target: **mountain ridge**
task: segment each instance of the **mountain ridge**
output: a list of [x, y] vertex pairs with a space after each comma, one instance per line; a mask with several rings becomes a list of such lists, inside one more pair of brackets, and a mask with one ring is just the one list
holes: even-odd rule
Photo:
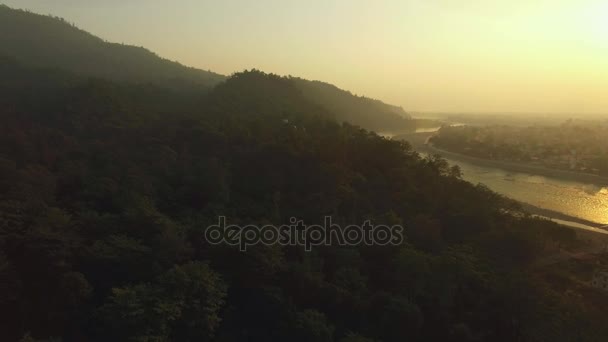
[[209, 88], [224, 80], [226, 76], [190, 67], [162, 58], [145, 48], [108, 42], [67, 22], [63, 19], [34, 13], [23, 10], [16, 10], [4, 5], [0, 5], [0, 54], [16, 59], [25, 66], [58, 68], [85, 75], [121, 81], [162, 84], [172, 87], [183, 87], [194, 86]]
[[[0, 56], [5, 56], [26, 67], [65, 70], [76, 75], [106, 79], [119, 82], [148, 83], [184, 92], [207, 92], [219, 84], [227, 80], [228, 76], [187, 66], [161, 57], [146, 48], [109, 42], [71, 24], [62, 18], [33, 13], [28, 11], [13, 9], [5, 5], [0, 5]], [[415, 123], [402, 108], [378, 100], [356, 95], [327, 82], [306, 80], [298, 77], [287, 77], [310, 100], [330, 111], [338, 122], [345, 121], [367, 129], [382, 132], [388, 131], [401, 132], [413, 131]]]

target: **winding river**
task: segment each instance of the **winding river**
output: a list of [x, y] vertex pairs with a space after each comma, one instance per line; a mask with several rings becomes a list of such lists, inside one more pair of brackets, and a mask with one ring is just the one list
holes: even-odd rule
[[473, 183], [483, 183], [491, 189], [513, 199], [541, 208], [563, 213], [567, 215], [602, 224], [608, 225], [608, 188], [577, 182], [521, 173], [516, 173], [503, 170], [474, 165], [470, 163], [447, 159], [450, 163], [459, 165], [463, 172], [463, 179]]
[[[451, 164], [459, 165], [463, 173], [463, 179], [475, 184], [480, 183], [484, 184], [494, 191], [521, 202], [526, 203], [535, 207], [548, 210], [603, 225], [608, 225], [608, 188], [588, 183], [505, 170], [467, 161], [444, 156]], [[410, 141], [415, 149], [423, 154], [429, 150], [421, 144], [419, 136], [433, 132], [429, 128], [410, 136], [398, 138]], [[555, 221], [575, 227], [596, 230], [590, 226], [585, 225], [578, 222], [569, 221], [565, 218], [559, 217]]]

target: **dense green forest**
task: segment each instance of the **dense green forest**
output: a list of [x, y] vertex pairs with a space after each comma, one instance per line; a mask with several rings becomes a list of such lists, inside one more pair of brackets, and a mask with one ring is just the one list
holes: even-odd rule
[[[551, 334], [568, 341], [583, 332], [605, 337], [600, 317], [585, 316], [582, 309], [560, 300], [524, 271], [547, 240], [572, 241], [567, 229], [520, 214], [515, 205], [484, 188], [467, 183], [440, 158], [423, 159], [403, 143], [389, 141], [357, 127], [328, 120], [325, 110], [303, 97], [288, 79], [253, 71], [235, 75], [206, 95], [174, 107], [180, 96], [151, 87], [126, 86], [103, 81], [67, 80], [56, 73], [22, 69], [21, 82], [3, 85], [3, 93], [21, 94], [2, 99], [0, 233], [2, 294], [1, 307], [7, 340], [15, 340], [27, 333], [36, 338], [62, 337], [67, 340], [269, 340], [284, 339], [310, 341], [342, 339], [346, 341], [451, 340], [531, 340]], [[376, 222], [403, 223], [407, 228], [407, 242], [398, 247], [320, 247], [307, 254], [299, 247], [258, 247], [243, 253], [230, 246], [206, 245], [202, 231], [220, 215], [245, 223], [283, 223], [292, 215], [314, 224], [327, 215], [344, 224], [370, 219]], [[46, 88], [44, 92], [30, 92], [33, 86]], [[578, 325], [583, 318], [588, 329]]]
[[[55, 68], [33, 67], [15, 55], [0, 59], [0, 339], [8, 341], [425, 341], [607, 341], [608, 331], [602, 312], [605, 297], [598, 293], [593, 302], [562, 294], [565, 289], [555, 288], [532, 267], [546, 244], [555, 243], [565, 246], [578, 243], [572, 230], [527, 215], [516, 204], [483, 187], [462, 181], [459, 170], [437, 157], [421, 157], [405, 143], [387, 140], [355, 125], [334, 120], [341, 115], [307, 96], [293, 79], [252, 70], [233, 75], [207, 91], [186, 91], [161, 84], [122, 82], [111, 77], [93, 79]], [[385, 224], [404, 224], [406, 240], [398, 246], [323, 246], [306, 253], [301, 246], [254, 246], [244, 253], [229, 245], [211, 245], [204, 240], [204, 229], [222, 215], [239, 224], [282, 224], [295, 216], [309, 223], [320, 223], [327, 214], [342, 226], [367, 220]]]

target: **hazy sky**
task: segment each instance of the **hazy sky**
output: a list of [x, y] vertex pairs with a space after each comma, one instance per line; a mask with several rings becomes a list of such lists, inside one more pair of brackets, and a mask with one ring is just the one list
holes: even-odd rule
[[357, 93], [381, 99], [414, 111], [537, 112], [608, 112], [608, 0], [300, 0], [0, 0], [11, 7], [26, 8], [40, 13], [57, 15], [106, 40], [144, 46], [167, 58], [189, 65], [226, 74], [254, 67], [265, 71], [327, 81]]

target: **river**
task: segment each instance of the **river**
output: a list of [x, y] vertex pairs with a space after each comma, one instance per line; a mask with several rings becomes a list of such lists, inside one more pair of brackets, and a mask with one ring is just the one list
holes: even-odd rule
[[[475, 184], [481, 183], [496, 192], [518, 201], [543, 209], [603, 225], [608, 225], [608, 188], [588, 183], [568, 180], [518, 172], [514, 172], [453, 158], [449, 156], [443, 156], [452, 164], [459, 165], [463, 174], [463, 179]], [[413, 138], [403, 137], [397, 137], [410, 141], [415, 149], [423, 154], [429, 150], [421, 144], [421, 137], [428, 135], [429, 129], [410, 136]], [[562, 217], [556, 217], [555, 221], [575, 227], [596, 230], [590, 226], [578, 222], [574, 222]]]
[[465, 162], [447, 159], [451, 164], [455, 164], [461, 167], [464, 179], [474, 184], [483, 183], [491, 189], [510, 198], [541, 208], [562, 213], [567, 215], [602, 224], [608, 225], [608, 188], [601, 187], [596, 185], [563, 180], [536, 175], [510, 172], [505, 170], [490, 168]]

